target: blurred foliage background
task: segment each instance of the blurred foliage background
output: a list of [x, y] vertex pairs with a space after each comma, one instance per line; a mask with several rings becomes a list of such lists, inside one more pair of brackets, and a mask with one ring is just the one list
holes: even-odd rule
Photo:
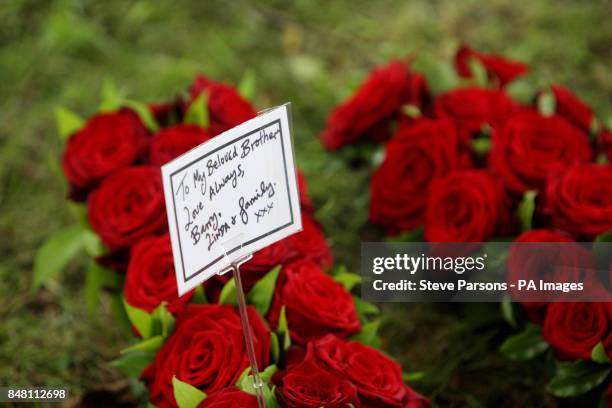
[[[260, 109], [292, 101], [297, 161], [309, 179], [311, 194], [338, 261], [357, 271], [360, 240], [381, 238], [379, 232], [366, 224], [370, 168], [353, 149], [329, 155], [317, 141], [328, 111], [354, 89], [373, 66], [394, 57], [415, 55], [425, 67], [439, 60], [448, 63], [462, 41], [481, 51], [500, 53], [530, 63], [532, 73], [518, 85], [517, 94], [554, 81], [568, 85], [595, 108], [604, 119], [612, 115], [612, 4], [608, 1], [577, 2], [545, 0], [518, 2], [510, 0], [422, 1], [252, 1], [107, 1], [71, 0], [39, 1], [7, 0], [0, 5], [0, 385], [66, 385], [74, 395], [112, 387], [123, 380], [108, 364], [126, 342], [108, 313], [108, 303], [97, 316], [88, 316], [83, 297], [83, 269], [75, 265], [40, 291], [30, 291], [33, 255], [45, 237], [73, 220], [65, 200], [66, 187], [49, 164], [60, 156], [62, 148], [55, 131], [54, 108], [60, 104], [86, 117], [97, 110], [100, 86], [110, 76], [128, 96], [145, 102], [163, 101], [184, 90], [198, 71], [236, 85], [248, 69], [256, 76], [255, 106]], [[383, 329], [384, 345], [413, 374], [413, 386], [431, 397], [441, 406], [558, 406], [544, 391], [543, 367], [504, 361], [495, 351], [507, 332], [496, 305], [385, 305]]]

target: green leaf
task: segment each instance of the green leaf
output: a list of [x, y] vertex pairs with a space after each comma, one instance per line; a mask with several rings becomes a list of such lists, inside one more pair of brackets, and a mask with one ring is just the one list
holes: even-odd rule
[[423, 241], [423, 228], [424, 227], [420, 226], [410, 231], [404, 232], [398, 235], [394, 236], [387, 237], [386, 240], [388, 242], [414, 242]]
[[277, 334], [273, 332], [272, 331], [270, 335], [271, 345], [271, 353], [273, 361], [277, 364], [280, 364], [280, 359], [281, 355], [279, 341]]
[[255, 90], [256, 78], [254, 73], [251, 69], [247, 69], [244, 73], [242, 78], [238, 86], [238, 90], [241, 96], [247, 100], [252, 101], [255, 94]]
[[124, 99], [116, 86], [114, 82], [111, 78], [107, 77], [103, 81], [101, 89], [101, 103], [99, 109], [102, 112], [111, 112], [116, 110], [120, 108], [122, 104]]
[[154, 133], [159, 130], [159, 125], [156, 120], [153, 114], [147, 105], [143, 103], [137, 101], [131, 100], [124, 100], [122, 104], [133, 110], [139, 117], [142, 122], [148, 130]]
[[470, 57], [468, 62], [469, 68], [471, 75], [472, 79], [476, 85], [482, 87], [486, 87], [488, 83], [488, 75], [486, 70], [484, 66], [479, 59], [474, 57]]
[[206, 92], [202, 92], [191, 104], [188, 109], [183, 120], [183, 123], [192, 124], [205, 128], [209, 126], [209, 121], [207, 103], [208, 95]]
[[65, 141], [69, 139], [71, 135], [80, 129], [84, 125], [84, 121], [78, 115], [67, 109], [62, 107], [58, 107], [55, 111], [58, 133], [60, 140]]
[[532, 229], [532, 224], [535, 207], [535, 199], [538, 192], [534, 190], [532, 190], [524, 193], [522, 200], [517, 209], [517, 215], [520, 221], [522, 230], [523, 232], [528, 231]]
[[141, 309], [132, 306], [122, 297], [125, 310], [129, 319], [131, 323], [137, 330], [142, 337], [142, 338], [146, 339], [152, 336], [153, 332], [153, 319], [151, 315], [145, 311]]
[[593, 361], [600, 364], [607, 364], [611, 362], [610, 358], [608, 356], [605, 348], [602, 342], [600, 342], [592, 349], [591, 356], [592, 361]]
[[118, 289], [121, 284], [121, 277], [114, 271], [105, 268], [101, 266], [94, 261], [92, 261], [88, 270], [86, 273], [85, 288], [85, 295], [88, 312], [92, 315], [95, 315], [99, 302], [99, 290], [104, 287], [114, 289]]
[[354, 295], [353, 300], [356, 309], [359, 316], [360, 322], [363, 324], [369, 321], [370, 317], [378, 315], [380, 312], [379, 308], [375, 305], [364, 300], [361, 297]]
[[594, 242], [600, 243], [601, 242], [612, 242], [612, 231], [608, 231], [600, 234], [595, 238]]
[[77, 255], [84, 248], [84, 237], [88, 230], [83, 225], [75, 224], [59, 231], [50, 236], [43, 244], [36, 253], [34, 261], [33, 272], [32, 290], [35, 290], [46, 282], [54, 278], [63, 270], [67, 263]]
[[419, 107], [415, 105], [411, 104], [406, 104], [401, 106], [401, 112], [407, 116], [414, 119], [418, 118], [422, 116], [422, 113]]
[[410, 373], [403, 373], [403, 381], [406, 382], [415, 382], [420, 380], [424, 378], [426, 373], [422, 372], [412, 372]]
[[110, 310], [114, 320], [120, 328], [123, 333], [127, 336], [132, 336], [133, 332], [132, 325], [126, 311], [124, 299], [121, 293], [115, 292], [109, 292], [110, 304]]
[[279, 264], [270, 271], [253, 286], [247, 297], [248, 303], [252, 304], [261, 316], [266, 316], [273, 298], [277, 279], [281, 270], [281, 266]]
[[208, 301], [204, 289], [203, 285], [200, 285], [195, 288], [193, 296], [191, 300], [192, 303], [199, 304], [208, 304]]
[[179, 408], [196, 408], [207, 396], [204, 392], [193, 386], [187, 383], [181, 381], [174, 375], [172, 380], [174, 396], [177, 404]]
[[538, 99], [538, 110], [541, 115], [547, 117], [554, 115], [556, 110], [556, 101], [553, 91], [548, 90], [541, 93]]
[[284, 304], [281, 308], [280, 313], [277, 331], [279, 335], [279, 342], [282, 338], [282, 345], [281, 349], [284, 351], [288, 350], [291, 344], [290, 331], [289, 332], [288, 322], [286, 316], [286, 307]]
[[260, 377], [264, 382], [269, 383], [273, 375], [278, 371], [278, 367], [276, 365], [272, 364], [267, 367], [260, 373]]
[[[173, 315], [168, 311], [167, 307], [166, 302], [162, 302], [152, 313], [153, 320], [159, 322], [159, 330], [153, 330], [153, 334], [159, 334], [164, 337], [166, 337], [173, 331], [175, 324], [175, 319]], [[155, 322], [154, 325], [155, 328]]]
[[471, 140], [471, 145], [472, 149], [477, 155], [482, 156], [488, 154], [491, 149], [492, 144], [490, 138], [486, 137], [479, 137]]
[[349, 292], [353, 289], [356, 285], [361, 283], [361, 277], [360, 275], [348, 272], [344, 266], [340, 266], [337, 270], [333, 277], [334, 280], [339, 283]]
[[94, 231], [89, 228], [89, 225], [86, 224], [86, 230], [83, 237], [83, 242], [84, 248], [88, 255], [93, 258], [97, 257], [105, 253], [106, 249], [100, 238]]
[[510, 298], [510, 297], [506, 295], [503, 298], [500, 304], [501, 313], [505, 321], [512, 327], [517, 328], [518, 326], [514, 312], [514, 308], [513, 303]]
[[[266, 407], [269, 408], [281, 408], [281, 406], [278, 401], [276, 397], [276, 391], [275, 393], [276, 387], [274, 386], [273, 385], [271, 389], [267, 387], [266, 386], [266, 390], [264, 390], [264, 394], [266, 402]], [[354, 408], [356, 407], [351, 407]]]
[[133, 351], [122, 356], [112, 361], [110, 365], [118, 369], [125, 375], [129, 377], [138, 377], [144, 369], [153, 362], [156, 353], [152, 351]]
[[238, 305], [237, 300], [235, 281], [233, 277], [227, 281], [227, 282], [222, 289], [220, 294], [219, 301], [220, 304], [226, 304], [236, 306]]
[[156, 335], [158, 336], [151, 337], [137, 343], [122, 350], [121, 351], [122, 355], [123, 354], [135, 351], [148, 351], [155, 352], [159, 350], [163, 346], [165, 339], [163, 335]]
[[576, 396], [586, 393], [600, 384], [606, 379], [612, 370], [612, 366], [596, 364], [588, 361], [580, 360], [579, 361], [571, 362], [558, 363], [555, 375], [548, 385], [547, 390], [555, 396], [563, 398]]
[[548, 343], [545, 342], [541, 334], [541, 328], [536, 325], [528, 325], [526, 329], [522, 332], [506, 339], [500, 348], [500, 352], [508, 358], [512, 360], [528, 360], [544, 352], [548, 347]]
[[377, 319], [362, 325], [361, 331], [355, 335], [350, 339], [358, 341], [366, 345], [370, 345], [376, 347], [379, 341], [377, 333], [381, 323], [381, 319]]
[[[248, 374], [252, 371], [248, 367], [241, 375], [239, 379], [236, 384], [239, 389], [252, 395], [256, 395], [255, 385], [253, 376]], [[278, 371], [278, 367], [275, 365], [270, 365], [263, 371], [259, 373], [260, 379], [264, 386], [264, 393], [269, 389], [267, 386], [272, 376]]]

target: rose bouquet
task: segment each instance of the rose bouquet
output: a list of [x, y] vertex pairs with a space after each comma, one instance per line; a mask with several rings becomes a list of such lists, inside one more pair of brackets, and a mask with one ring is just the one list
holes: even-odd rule
[[[149, 404], [160, 407], [257, 407], [241, 326], [233, 278], [218, 276], [183, 296], [178, 297], [163, 197], [160, 166], [197, 145], [257, 115], [249, 100], [253, 77], [247, 77], [238, 89], [197, 75], [189, 92], [168, 103], [144, 105], [122, 97], [109, 82], [104, 86], [102, 109], [86, 122], [66, 109], [58, 110], [59, 132], [66, 144], [60, 166], [67, 180], [71, 205], [80, 222], [50, 237], [36, 256], [34, 284], [38, 287], [56, 274], [82, 248], [91, 256], [85, 287], [89, 309], [95, 310], [101, 288], [108, 293], [115, 316], [127, 329], [134, 341], [111, 365], [145, 382]], [[247, 298], [257, 361], [262, 373], [268, 407], [426, 407], [430, 403], [406, 384], [400, 366], [378, 349], [378, 309], [350, 292], [360, 279], [342, 267], [332, 269], [333, 259], [325, 237], [314, 216], [304, 176], [298, 173], [303, 230], [260, 251], [241, 267]]]
[[[383, 228], [392, 240], [422, 240], [434, 242], [481, 242], [489, 240], [514, 240], [518, 242], [555, 242], [610, 241], [612, 228], [612, 166], [607, 163], [611, 153], [612, 132], [596, 118], [591, 108], [565, 87], [555, 84], [535, 90], [519, 79], [528, 73], [528, 65], [498, 56], [478, 52], [463, 45], [455, 55], [454, 67], [433, 63], [425, 59], [396, 60], [374, 69], [353, 95], [332, 110], [320, 138], [328, 150], [346, 149], [365, 158], [362, 162], [371, 163], [373, 171], [369, 188], [369, 221]], [[612, 349], [612, 308], [606, 303], [525, 303], [522, 311], [529, 319], [525, 331], [510, 338], [500, 348], [510, 358], [533, 358], [551, 348], [556, 364], [548, 390], [558, 397], [575, 396], [594, 389], [605, 389], [610, 380]], [[513, 304], [502, 306], [507, 318], [518, 326]], [[601, 266], [608, 271], [610, 264]]]

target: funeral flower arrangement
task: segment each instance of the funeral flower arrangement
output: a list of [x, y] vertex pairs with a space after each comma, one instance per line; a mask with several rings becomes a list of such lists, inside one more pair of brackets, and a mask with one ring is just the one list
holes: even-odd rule
[[[35, 261], [34, 285], [42, 285], [83, 249], [91, 259], [87, 272], [85, 292], [89, 309], [94, 311], [99, 303], [98, 294], [103, 288], [108, 294], [115, 317], [128, 328], [134, 341], [111, 365], [146, 383], [148, 404], [159, 407], [257, 407], [239, 316], [234, 281], [226, 276], [215, 277], [182, 297], [178, 296], [162, 188], [160, 166], [188, 150], [257, 115], [249, 100], [252, 92], [252, 77], [246, 77], [238, 88], [197, 75], [188, 92], [167, 103], [146, 105], [124, 98], [110, 82], [105, 83], [100, 111], [86, 121], [64, 108], [57, 110], [60, 137], [66, 142], [60, 168], [68, 183], [70, 205], [80, 222], [52, 236], [41, 248]], [[257, 360], [265, 386], [267, 407], [427, 407], [430, 402], [405, 384], [401, 366], [378, 349], [378, 308], [351, 293], [360, 278], [341, 267], [333, 268], [333, 259], [325, 237], [314, 216], [304, 176], [298, 173], [303, 230], [260, 251], [241, 268], [250, 314]]]
[[[610, 241], [612, 228], [612, 167], [608, 162], [612, 154], [612, 132], [596, 118], [591, 108], [567, 88], [558, 84], [531, 90], [521, 77], [527, 75], [529, 67], [522, 63], [462, 46], [456, 53], [453, 65], [425, 63], [417, 57], [413, 60], [395, 60], [374, 69], [351, 97], [334, 108], [320, 137], [329, 151], [348, 150], [348, 157], [359, 156], [373, 168], [369, 190], [369, 222], [381, 226], [393, 240], [423, 240], [433, 242], [479, 242], [511, 239], [520, 242], [557, 242]], [[502, 352], [514, 359], [529, 359], [547, 352], [557, 361], [547, 389], [558, 397], [575, 396], [594, 389], [604, 390], [610, 382], [612, 347], [612, 306], [607, 303], [524, 303], [522, 313], [527, 317], [524, 331], [508, 339], [501, 347]], [[503, 306], [508, 318], [517, 328], [520, 323], [511, 303]]]

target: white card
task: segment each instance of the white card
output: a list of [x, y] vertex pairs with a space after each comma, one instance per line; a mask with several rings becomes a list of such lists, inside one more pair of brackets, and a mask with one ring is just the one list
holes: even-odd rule
[[298, 189], [290, 129], [288, 106], [284, 105], [270, 110], [201, 144], [162, 167], [163, 184], [179, 294], [184, 294], [214, 275], [228, 269], [231, 263], [292, 234], [302, 230]]

